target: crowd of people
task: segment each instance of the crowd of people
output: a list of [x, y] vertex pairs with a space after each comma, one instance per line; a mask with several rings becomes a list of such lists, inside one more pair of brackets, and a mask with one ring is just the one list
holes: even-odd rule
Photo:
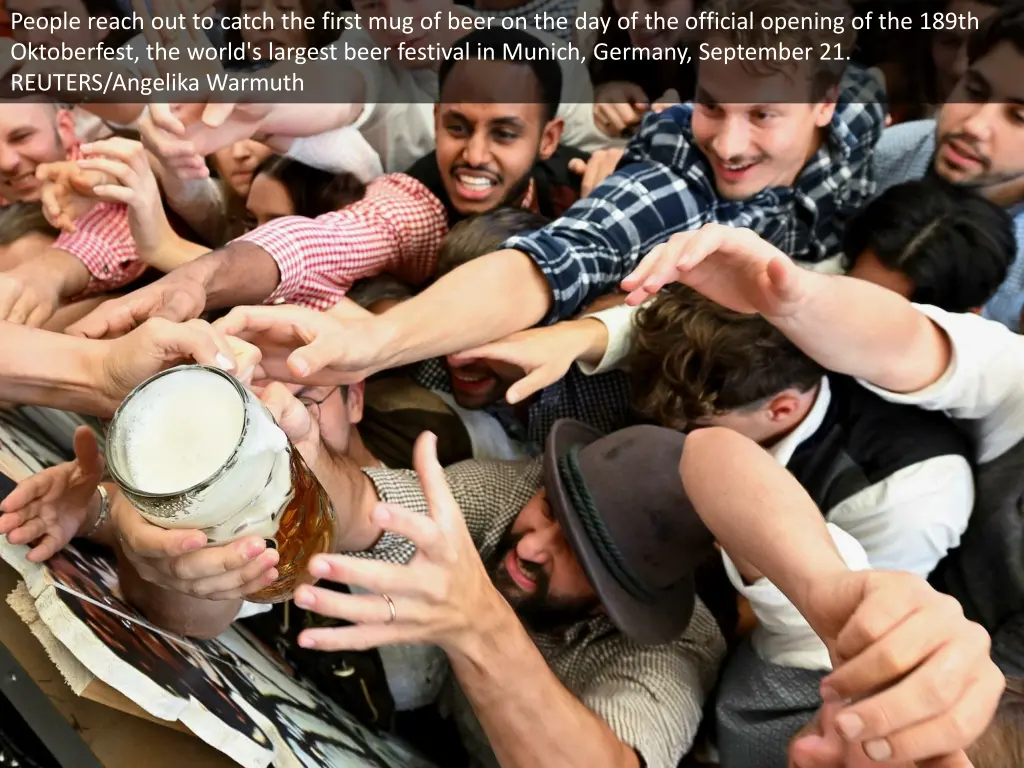
[[[363, 22], [340, 34], [353, 45], [519, 48], [524, 59], [447, 60], [434, 67], [392, 59], [304, 64], [322, 103], [77, 104], [72, 93], [6, 94], [0, 104], [0, 401], [27, 412], [38, 406], [106, 419], [135, 386], [166, 367], [190, 360], [228, 370], [259, 396], [330, 496], [336, 515], [336, 552], [312, 559], [313, 585], [270, 609], [245, 600], [278, 579], [281, 553], [259, 537], [211, 547], [200, 530], [166, 530], [149, 524], [104, 472], [102, 437], [83, 425], [67, 441], [70, 459], [23, 482], [0, 502], [0, 533], [40, 563], [81, 537], [113, 550], [125, 598], [161, 627], [206, 638], [239, 621], [362, 721], [408, 740], [440, 765], [830, 768], [873, 765], [1015, 768], [1024, 764], [1024, 328], [1024, 1], [954, 0], [903, 4], [972, 15], [979, 29], [900, 38], [842, 32], [854, 60], [668, 63], [558, 60], [540, 55], [553, 45], [662, 47], [692, 44], [688, 34], [613, 23], [636, 14], [802, 17], [805, 3], [785, 0], [532, 0], [528, 1], [354, 0], [348, 9], [324, 0], [213, 4], [199, 0], [5, 0], [7, 13], [90, 17], [171, 13], [349, 15]], [[370, 29], [369, 18], [439, 13], [532, 19], [537, 12], [612, 18], [607, 34], [555, 34], [533, 28], [417, 31]], [[340, 33], [320, 29], [228, 32], [253, 47], [326, 46]], [[130, 35], [81, 30], [40, 37], [12, 28], [19, 43], [130, 45]], [[755, 30], [710, 32], [716, 45], [775, 45], [779, 35]], [[835, 33], [796, 25], [780, 34], [791, 47], [835, 44]], [[295, 68], [288, 61], [216, 64], [245, 74]], [[864, 8], [820, 0], [815, 12], [849, 20]], [[5, 61], [6, 74], [46, 69], [46, 63]]]

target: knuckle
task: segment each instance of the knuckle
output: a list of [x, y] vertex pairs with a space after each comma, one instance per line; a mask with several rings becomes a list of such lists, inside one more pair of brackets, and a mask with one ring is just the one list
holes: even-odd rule
[[955, 701], [956, 690], [949, 679], [940, 679], [933, 673], [929, 673], [920, 681], [921, 699], [935, 711], [944, 712], [950, 708]]
[[167, 573], [175, 579], [184, 580], [189, 576], [188, 564], [181, 558], [169, 558], [166, 562]]

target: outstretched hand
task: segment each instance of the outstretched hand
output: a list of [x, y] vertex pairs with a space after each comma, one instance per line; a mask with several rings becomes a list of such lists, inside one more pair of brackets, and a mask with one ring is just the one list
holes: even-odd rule
[[[848, 702], [835, 713], [835, 729], [851, 744], [874, 761], [933, 761], [925, 765], [947, 768], [969, 764], [961, 752], [978, 738], [992, 720], [1006, 681], [990, 657], [990, 638], [981, 626], [966, 619], [957, 600], [934, 590], [926, 581], [910, 574], [875, 571], [856, 571], [809, 586], [808, 618], [832, 654], [835, 670], [821, 682], [824, 700]], [[801, 768], [815, 768], [812, 757], [827, 757], [828, 751], [822, 743], [809, 742], [800, 746]]]
[[472, 348], [451, 356], [453, 364], [467, 364], [480, 359], [503, 362], [523, 370], [525, 375], [509, 387], [506, 393], [506, 401], [514, 406], [563, 378], [574, 362], [582, 358], [589, 350], [606, 347], [608, 336], [606, 327], [598, 320], [584, 318], [579, 320], [564, 321], [551, 326], [524, 330], [497, 341]]
[[46, 469], [21, 482], [0, 504], [0, 535], [6, 535], [10, 543], [33, 545], [26, 558], [31, 562], [38, 563], [47, 560], [61, 550], [73, 539], [95, 523], [94, 516], [99, 513], [97, 487], [102, 479], [104, 463], [95, 435], [88, 427], [80, 426], [74, 434], [75, 459]]
[[492, 584], [437, 458], [435, 436], [425, 432], [416, 442], [414, 464], [430, 509], [427, 517], [391, 504], [378, 504], [372, 519], [383, 530], [405, 538], [416, 546], [416, 554], [407, 566], [342, 555], [317, 555], [309, 564], [312, 576], [361, 587], [375, 594], [347, 594], [310, 586], [300, 586], [294, 598], [297, 605], [323, 615], [353, 623], [349, 626], [308, 629], [298, 637], [301, 646], [326, 651], [346, 649], [360, 650], [392, 644], [434, 644], [449, 652], [458, 650], [467, 638], [497, 626], [511, 611]]
[[655, 247], [622, 282], [622, 288], [629, 292], [626, 302], [634, 306], [641, 304], [668, 284], [678, 282], [689, 286], [717, 303], [739, 312], [781, 317], [795, 313], [810, 292], [805, 283], [814, 278], [814, 274], [799, 267], [786, 255], [749, 229], [735, 228], [718, 224], [707, 224], [699, 230], [675, 234], [666, 242]]

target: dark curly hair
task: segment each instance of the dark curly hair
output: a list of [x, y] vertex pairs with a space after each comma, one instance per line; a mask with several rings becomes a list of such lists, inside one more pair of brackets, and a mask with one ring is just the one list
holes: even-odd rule
[[662, 425], [678, 429], [692, 428], [709, 417], [735, 410], [751, 408], [787, 389], [807, 392], [819, 382], [824, 371], [761, 316], [742, 314], [718, 305], [686, 286], [672, 285], [663, 290], [637, 314], [635, 339], [629, 360], [635, 407], [644, 416]]

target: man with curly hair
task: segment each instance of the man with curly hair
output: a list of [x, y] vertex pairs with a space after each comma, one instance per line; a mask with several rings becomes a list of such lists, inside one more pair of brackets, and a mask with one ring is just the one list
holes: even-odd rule
[[[637, 410], [661, 425], [687, 430], [711, 426], [728, 427], [758, 442], [799, 480], [823, 513], [837, 545], [850, 567], [905, 571], [927, 577], [949, 550], [958, 547], [972, 510], [974, 495], [969, 443], [945, 415], [887, 402], [851, 378], [826, 371], [760, 315], [742, 314], [726, 308], [679, 284], [666, 288], [637, 314], [634, 345], [628, 359]], [[786, 741], [820, 704], [820, 679], [832, 665], [826, 650], [796, 622], [789, 602], [760, 574], [722, 554], [729, 581], [749, 601], [760, 626], [727, 662], [717, 703], [719, 741], [724, 765], [756, 765], [758, 754], [784, 755]], [[721, 572], [704, 585], [715, 593], [733, 594]]]

